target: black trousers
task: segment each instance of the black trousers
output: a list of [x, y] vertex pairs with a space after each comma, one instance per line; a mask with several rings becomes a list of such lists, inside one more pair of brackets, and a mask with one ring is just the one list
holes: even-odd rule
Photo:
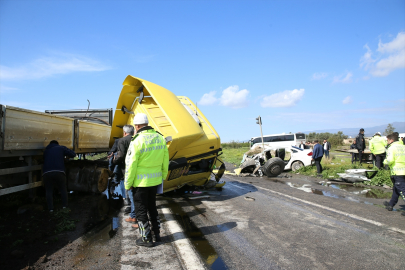
[[137, 220], [145, 224], [149, 222], [148, 214], [149, 212], [150, 222], [152, 226], [152, 231], [156, 234], [160, 234], [160, 223], [158, 220], [158, 213], [156, 205], [156, 200], [157, 186], [150, 187], [138, 187], [133, 189], [133, 199], [135, 204], [136, 216]]
[[389, 203], [391, 206], [395, 206], [397, 203], [400, 195], [404, 201], [405, 199], [405, 176], [400, 176], [394, 175], [393, 177], [392, 175], [394, 185], [393, 188], [393, 193], [391, 199]]
[[379, 154], [375, 155], [375, 166], [380, 169], [383, 168], [383, 161], [385, 158], [386, 154], [384, 152], [383, 154]]
[[362, 161], [362, 155], [363, 155], [362, 151], [359, 150], [358, 156], [359, 158], [359, 162], [361, 165]]
[[316, 167], [317, 167], [317, 173], [320, 174], [321, 174], [323, 169], [321, 163], [322, 157], [321, 157], [314, 159]]
[[355, 163], [358, 159], [358, 154], [356, 153], [352, 153], [352, 159], [351, 161], [352, 165], [354, 161]]

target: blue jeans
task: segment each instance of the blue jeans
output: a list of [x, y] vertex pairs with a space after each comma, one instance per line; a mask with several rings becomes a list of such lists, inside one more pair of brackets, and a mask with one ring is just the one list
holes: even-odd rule
[[[119, 164], [118, 165], [114, 165], [113, 162], [113, 158], [112, 156], [109, 160], [109, 170], [110, 170], [114, 173], [114, 177], [113, 178], [115, 182], [118, 182], [123, 179], [123, 176], [122, 171]], [[114, 155], [116, 155], [115, 153]]]
[[329, 158], [329, 150], [324, 150], [324, 154], [326, 158]]
[[62, 172], [48, 172], [43, 175], [44, 187], [45, 185], [46, 193], [46, 197], [48, 208], [48, 210], [53, 210], [53, 190], [55, 186], [58, 189], [61, 194], [62, 200], [62, 205], [63, 207], [67, 207], [68, 201], [67, 192], [66, 179], [66, 175]]
[[131, 204], [131, 208], [130, 217], [132, 218], [136, 218], [135, 203], [134, 204], [133, 193], [133, 189], [129, 189], [131, 190], [128, 190], [128, 195], [130, 199]]

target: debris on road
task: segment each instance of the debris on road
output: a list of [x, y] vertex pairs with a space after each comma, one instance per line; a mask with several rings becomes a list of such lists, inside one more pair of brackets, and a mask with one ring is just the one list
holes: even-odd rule
[[[343, 180], [346, 182], [348, 182], [352, 183], [357, 182], [370, 181], [377, 173], [377, 171], [375, 170], [359, 169], [348, 169], [350, 170], [346, 170], [345, 173], [337, 173], [341, 178]], [[371, 172], [373, 173], [370, 176], [366, 173]]]

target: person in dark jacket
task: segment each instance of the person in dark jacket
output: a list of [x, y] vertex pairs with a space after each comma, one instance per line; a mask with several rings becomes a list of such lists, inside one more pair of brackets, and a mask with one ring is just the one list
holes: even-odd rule
[[[358, 158], [358, 153], [350, 153], [352, 154], [352, 158], [351, 162], [353, 165], [353, 162], [356, 162]], [[357, 149], [356, 142], [356, 140], [353, 140], [353, 142], [351, 146], [350, 145], [350, 149]]]
[[64, 157], [74, 158], [76, 155], [76, 153], [64, 146], [60, 146], [57, 140], [52, 140], [49, 144], [45, 149], [43, 156], [44, 160], [43, 169], [43, 179], [46, 191], [46, 198], [49, 212], [53, 212], [53, 190], [55, 186], [61, 194], [62, 200], [62, 204], [63, 208], [66, 208], [68, 204], [67, 195], [66, 179], [64, 161]]
[[361, 128], [358, 135], [357, 134], [356, 141], [356, 146], [359, 153], [358, 154], [360, 165], [362, 164], [362, 154], [363, 154], [366, 147], [366, 145], [364, 137], [364, 130], [365, 129]]
[[323, 144], [324, 154], [326, 158], [329, 158], [329, 152], [331, 148], [331, 145], [325, 138]]
[[[122, 177], [118, 180], [121, 184], [125, 173], [125, 158], [131, 141], [134, 134], [134, 126], [130, 125], [125, 125], [123, 128], [123, 137], [119, 139], [117, 146], [117, 153], [114, 157], [113, 163], [119, 167]], [[134, 228], [138, 228], [136, 216], [135, 205], [134, 203], [132, 190], [125, 190], [126, 197], [127, 201], [131, 206], [130, 213], [129, 212], [130, 217], [125, 219], [126, 222], [136, 223], [132, 225]]]
[[316, 161], [315, 162], [316, 168], [317, 166], [317, 172], [319, 176], [321, 174], [323, 169], [322, 170], [321, 162], [324, 152], [323, 147], [320, 145], [318, 140], [314, 140], [315, 144], [313, 150], [312, 160]]

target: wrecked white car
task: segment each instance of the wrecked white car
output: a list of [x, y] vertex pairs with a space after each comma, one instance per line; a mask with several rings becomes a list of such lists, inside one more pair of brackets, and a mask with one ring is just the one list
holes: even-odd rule
[[249, 174], [261, 176], [264, 174], [269, 177], [273, 177], [279, 175], [285, 170], [290, 170], [296, 171], [304, 166], [308, 166], [312, 164], [312, 150], [308, 149], [303, 149], [293, 146], [283, 148], [271, 147], [265, 147], [263, 153], [261, 147], [257, 147], [248, 151], [244, 155], [239, 169], [235, 170], [236, 174]]

